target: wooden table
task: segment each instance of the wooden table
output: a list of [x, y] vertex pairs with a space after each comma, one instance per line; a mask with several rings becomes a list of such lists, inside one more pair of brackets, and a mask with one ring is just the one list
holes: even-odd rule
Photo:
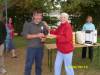
[[[53, 64], [52, 59], [52, 53], [56, 48], [57, 50], [56, 44], [45, 44], [45, 46], [48, 50], [48, 66], [50, 70], [51, 73], [52, 69], [52, 62]], [[88, 45], [75, 44], [74, 47], [76, 48], [89, 47], [91, 46], [99, 48], [97, 50], [98, 50], [97, 53], [96, 57], [97, 56], [98, 56], [98, 60], [99, 62], [99, 57], [100, 53], [99, 55], [100, 51], [99, 49], [100, 49], [99, 46], [100, 48], [100, 43], [96, 43], [95, 45], [86, 46]]]
[[[89, 47], [91, 46], [96, 47], [100, 46], [100, 43], [96, 43], [95, 45], [90, 45], [90, 46], [79, 44], [75, 44], [74, 47], [76, 48]], [[46, 48], [51, 49], [56, 49], [56, 47], [57, 49], [56, 44], [45, 44]]]

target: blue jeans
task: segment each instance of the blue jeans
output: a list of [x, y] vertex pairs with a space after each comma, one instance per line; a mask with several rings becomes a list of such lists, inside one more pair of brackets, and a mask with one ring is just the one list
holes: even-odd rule
[[6, 45], [6, 49], [10, 51], [13, 49], [15, 49], [15, 48], [14, 44], [13, 39], [8, 39], [5, 41]]
[[24, 75], [31, 75], [32, 64], [35, 62], [35, 75], [41, 75], [42, 69], [41, 70], [42, 65], [43, 53], [43, 48], [41, 47], [37, 48], [33, 48], [31, 47], [27, 49], [26, 60], [25, 67], [25, 71]]
[[67, 75], [74, 75], [74, 71], [72, 65], [72, 59], [73, 53], [72, 52], [67, 54], [64, 54], [58, 51], [56, 57], [54, 69], [54, 75], [61, 75], [61, 69], [63, 61], [64, 61], [65, 68], [66, 74]]

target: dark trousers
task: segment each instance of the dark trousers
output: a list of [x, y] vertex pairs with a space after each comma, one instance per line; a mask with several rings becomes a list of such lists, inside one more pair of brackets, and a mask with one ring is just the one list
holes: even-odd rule
[[93, 60], [93, 47], [87, 47], [83, 47], [82, 52], [82, 57], [83, 59], [87, 57], [86, 56], [87, 48], [89, 49], [88, 56], [89, 54], [89, 59], [92, 60]]
[[42, 69], [41, 70], [42, 65], [43, 53], [43, 48], [41, 47], [39, 48], [29, 48], [27, 49], [26, 58], [25, 68], [25, 72], [24, 75], [31, 75], [32, 64], [35, 62], [35, 75], [41, 75]]

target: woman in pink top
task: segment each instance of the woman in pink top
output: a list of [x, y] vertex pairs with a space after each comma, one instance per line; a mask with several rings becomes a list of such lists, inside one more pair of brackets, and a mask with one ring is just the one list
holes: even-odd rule
[[12, 53], [12, 57], [15, 58], [16, 58], [15, 47], [13, 42], [14, 36], [14, 29], [13, 25], [12, 18], [9, 18], [8, 24], [6, 26], [7, 31], [6, 44], [6, 49], [11, 51]]

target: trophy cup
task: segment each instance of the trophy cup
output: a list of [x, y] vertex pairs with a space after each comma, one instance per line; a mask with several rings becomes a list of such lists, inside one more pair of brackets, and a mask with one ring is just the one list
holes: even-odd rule
[[[42, 32], [45, 36], [48, 35], [48, 31], [45, 27], [41, 26], [41, 34]], [[42, 38], [42, 42], [44, 43], [45, 39], [46, 38]]]

